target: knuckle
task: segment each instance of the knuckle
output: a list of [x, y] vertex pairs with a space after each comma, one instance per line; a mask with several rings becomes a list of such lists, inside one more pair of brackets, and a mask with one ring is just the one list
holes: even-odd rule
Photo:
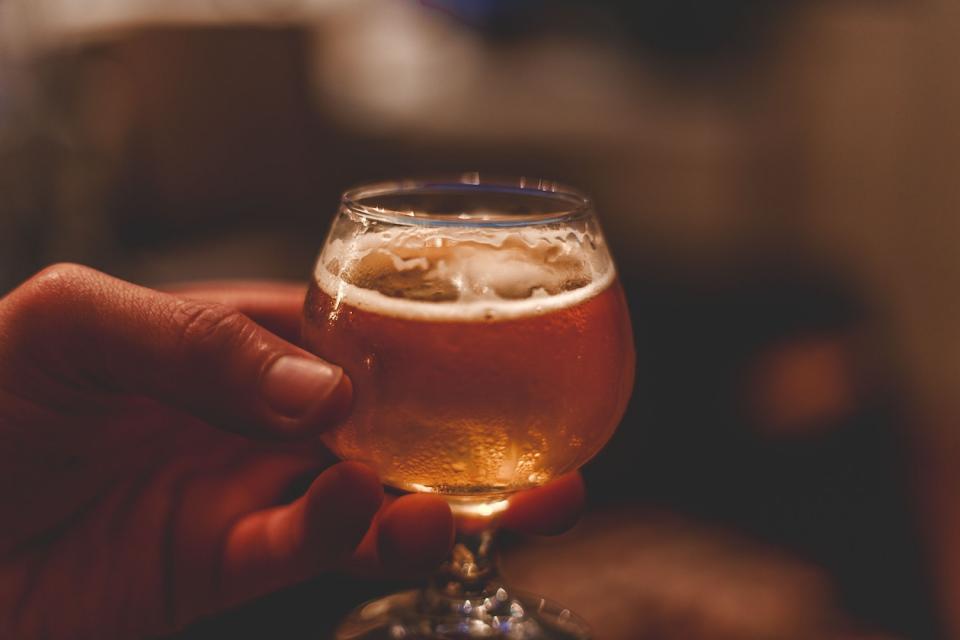
[[61, 263], [49, 266], [28, 279], [4, 299], [0, 305], [0, 333], [6, 337], [5, 353], [9, 356], [27, 354], [32, 362], [43, 358], [42, 354], [86, 343], [86, 320], [91, 309], [97, 305], [98, 294], [103, 290], [105, 276], [96, 270], [76, 264]]
[[73, 317], [79, 308], [90, 299], [89, 292], [99, 288], [98, 280], [103, 276], [96, 270], [76, 264], [66, 263], [58, 263], [45, 268], [27, 280], [11, 293], [5, 301], [6, 310], [17, 323], [40, 331], [44, 331], [49, 323], [62, 323], [64, 318]]
[[70, 280], [78, 278], [88, 278], [95, 274], [99, 274], [99, 272], [89, 267], [80, 264], [67, 262], [60, 262], [47, 266], [32, 277], [31, 280], [50, 280], [54, 281], [63, 280]]
[[31, 302], [36, 301], [48, 305], [74, 301], [80, 294], [94, 286], [101, 274], [95, 270], [78, 264], [68, 263], [58, 263], [46, 267], [26, 281], [20, 288], [22, 297]]
[[233, 348], [241, 347], [252, 340], [255, 334], [253, 326], [241, 312], [221, 304], [195, 301], [183, 301], [176, 307], [178, 338], [178, 344], [182, 350], [188, 352], [217, 353]]

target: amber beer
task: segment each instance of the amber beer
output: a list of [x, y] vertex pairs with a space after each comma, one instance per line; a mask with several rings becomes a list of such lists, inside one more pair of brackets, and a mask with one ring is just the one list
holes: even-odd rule
[[321, 258], [306, 301], [304, 333], [307, 348], [346, 369], [354, 385], [354, 408], [347, 422], [324, 437], [327, 444], [341, 458], [366, 461], [379, 472], [385, 483], [405, 490], [465, 496], [503, 494], [538, 485], [582, 465], [604, 445], [620, 421], [632, 388], [634, 361], [632, 337], [624, 297], [609, 259], [597, 265], [577, 248], [503, 234], [493, 237], [453, 236], [421, 243], [413, 229], [401, 238], [368, 236], [359, 244], [330, 243]]

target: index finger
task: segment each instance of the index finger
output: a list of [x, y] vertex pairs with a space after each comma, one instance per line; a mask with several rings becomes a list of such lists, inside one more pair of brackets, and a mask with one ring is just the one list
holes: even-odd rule
[[520, 492], [511, 497], [508, 507], [496, 521], [484, 520], [466, 521], [461, 517], [456, 522], [444, 500], [436, 494], [411, 494], [396, 498], [388, 496], [369, 531], [357, 548], [348, 566], [355, 574], [377, 577], [395, 577], [426, 572], [435, 567], [449, 551], [453, 538], [454, 528], [475, 527], [479, 530], [494, 524], [520, 533], [543, 535], [555, 535], [566, 531], [578, 521], [584, 507], [585, 491], [581, 475], [575, 472], [560, 477], [541, 487]]
[[580, 472], [573, 472], [560, 477], [542, 486], [517, 493], [510, 498], [509, 506], [501, 517], [501, 526], [515, 531], [543, 535], [555, 535], [570, 529], [579, 519], [585, 506], [585, 487]]
[[236, 309], [276, 335], [296, 344], [299, 340], [301, 316], [306, 292], [305, 284], [286, 281], [264, 280], [219, 280], [169, 284], [158, 288], [164, 291], [185, 298], [218, 303]]

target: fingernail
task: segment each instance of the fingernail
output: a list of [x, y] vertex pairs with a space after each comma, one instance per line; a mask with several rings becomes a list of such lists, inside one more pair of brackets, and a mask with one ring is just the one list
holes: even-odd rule
[[311, 412], [318, 404], [326, 401], [340, 384], [344, 377], [341, 368], [317, 360], [295, 356], [282, 356], [273, 363], [263, 376], [260, 389], [265, 402], [276, 412], [291, 418], [301, 418]]

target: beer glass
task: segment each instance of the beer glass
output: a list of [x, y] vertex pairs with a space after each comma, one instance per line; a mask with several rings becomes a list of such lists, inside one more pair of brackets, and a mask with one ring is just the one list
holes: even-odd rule
[[514, 592], [501, 581], [490, 558], [491, 534], [511, 495], [581, 467], [608, 441], [620, 420], [632, 390], [634, 366], [633, 342], [626, 302], [590, 200], [576, 190], [543, 180], [483, 180], [475, 173], [458, 178], [373, 184], [346, 192], [318, 260], [304, 307], [303, 336], [306, 348], [343, 367], [354, 384], [354, 407], [346, 422], [324, 436], [325, 443], [342, 459], [362, 461], [377, 471], [385, 484], [403, 492], [433, 492], [447, 500], [459, 522], [454, 550], [427, 588], [389, 596], [360, 607], [341, 625], [337, 638], [578, 638], [588, 636], [586, 624], [568, 610], [539, 597]]

